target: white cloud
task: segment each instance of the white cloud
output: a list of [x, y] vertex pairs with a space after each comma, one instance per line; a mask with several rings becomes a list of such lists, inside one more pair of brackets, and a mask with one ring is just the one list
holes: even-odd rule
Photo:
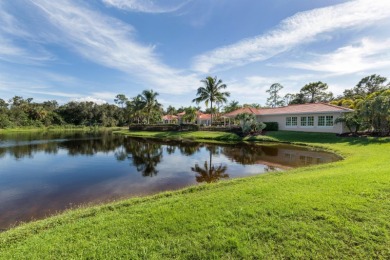
[[163, 64], [157, 57], [152, 46], [144, 46], [136, 42], [133, 35], [134, 29], [130, 26], [116, 19], [111, 18], [89, 9], [83, 6], [77, 6], [70, 1], [64, 0], [53, 1], [49, 0], [30, 0], [42, 13], [55, 29], [51, 34], [56, 34], [57, 38], [61, 39], [60, 44], [70, 47], [79, 54], [88, 60], [107, 67], [117, 69], [137, 78], [141, 84], [147, 85], [158, 91], [173, 94], [181, 94], [194, 90], [198, 81], [198, 77], [193, 74], [187, 74]]
[[375, 41], [368, 39], [363, 39], [358, 43], [342, 47], [333, 52], [326, 54], [313, 54], [311, 61], [301, 62], [292, 62], [284, 64], [284, 66], [314, 71], [327, 72], [337, 75], [353, 73], [390, 66], [390, 39], [379, 41]]
[[116, 95], [120, 93], [108, 92], [93, 92], [92, 94], [91, 92], [93, 98], [100, 99], [108, 101], [111, 101], [111, 104], [115, 98]]
[[106, 101], [102, 99], [98, 99], [93, 97], [87, 96], [89, 97], [78, 98], [73, 100], [73, 101], [80, 102], [92, 102], [100, 105], [103, 104], [107, 103]]
[[6, 9], [5, 3], [0, 3], [0, 59], [8, 62], [17, 63], [33, 64], [44, 62], [53, 59], [52, 55], [47, 52], [41, 48], [37, 48], [35, 53], [27, 49], [15, 43], [14, 39], [19, 38], [30, 39], [34, 38], [30, 33], [26, 31], [16, 18], [7, 12]]
[[276, 55], [291, 49], [299, 45], [308, 43], [316, 40], [320, 35], [342, 29], [367, 27], [379, 21], [390, 17], [390, 1], [386, 0], [358, 0], [324, 8], [320, 8], [298, 13], [282, 21], [277, 28], [259, 36], [242, 40], [234, 44], [218, 48], [195, 57], [193, 64], [193, 70], [206, 73], [212, 70], [226, 69], [247, 64], [253, 62], [266, 60]]
[[61, 97], [72, 98], [76, 98], [80, 96], [80, 94], [64, 92], [55, 91], [51, 91], [33, 90], [25, 90], [25, 93], [38, 94], [50, 96]]
[[162, 13], [173, 12], [178, 10], [190, 1], [176, 0], [155, 1], [151, 0], [102, 0], [106, 5], [115, 7], [121, 9], [137, 12], [154, 13]]

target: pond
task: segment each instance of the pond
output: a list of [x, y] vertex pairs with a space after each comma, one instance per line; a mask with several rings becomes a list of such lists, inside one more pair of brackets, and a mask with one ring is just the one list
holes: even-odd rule
[[132, 138], [107, 132], [96, 133], [64, 132], [57, 133], [46, 132], [44, 133], [18, 133], [0, 135], [0, 229], [4, 230], [17, 223], [45, 217], [82, 204], [105, 202], [127, 197], [158, 193], [162, 191], [178, 189], [190, 185], [258, 174], [314, 164], [336, 161], [340, 158], [334, 154], [302, 147], [280, 144], [255, 145], [242, 143], [230, 144], [214, 144], [183, 141], [179, 142], [169, 142]]

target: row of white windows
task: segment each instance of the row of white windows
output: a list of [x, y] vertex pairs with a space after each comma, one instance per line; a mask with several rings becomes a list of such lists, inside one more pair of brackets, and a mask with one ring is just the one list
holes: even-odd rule
[[[333, 126], [333, 116], [318, 116], [317, 126]], [[300, 117], [300, 126], [314, 126], [314, 116], [303, 116], [305, 117]], [[298, 117], [293, 117], [286, 117], [286, 126], [298, 126]]]

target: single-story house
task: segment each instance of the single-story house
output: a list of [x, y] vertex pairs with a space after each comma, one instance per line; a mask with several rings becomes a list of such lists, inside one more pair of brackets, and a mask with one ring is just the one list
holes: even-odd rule
[[259, 122], [277, 122], [279, 126], [279, 130], [311, 132], [321, 132], [336, 133], [340, 134], [348, 131], [344, 123], [335, 124], [336, 118], [340, 117], [345, 113], [353, 112], [353, 110], [348, 108], [322, 103], [306, 103], [308, 104], [289, 105], [289, 106], [273, 108], [262, 108], [258, 109], [254, 108], [242, 108], [226, 114], [223, 116], [230, 121], [231, 119], [236, 117], [239, 113], [247, 113], [254, 114]]
[[207, 126], [211, 125], [211, 114], [208, 114], [202, 113], [201, 112], [197, 114], [197, 118], [196, 123], [199, 125], [203, 125]]
[[[201, 113], [203, 112], [197, 111], [196, 114], [196, 118], [195, 120], [196, 124], [201, 125], [209, 126], [211, 123], [211, 114]], [[183, 120], [182, 118], [185, 114], [185, 112], [182, 112], [177, 114], [179, 123], [190, 123]]]
[[162, 118], [163, 123], [166, 124], [174, 124], [176, 123], [177, 125], [178, 121], [178, 116], [174, 115], [164, 115]]

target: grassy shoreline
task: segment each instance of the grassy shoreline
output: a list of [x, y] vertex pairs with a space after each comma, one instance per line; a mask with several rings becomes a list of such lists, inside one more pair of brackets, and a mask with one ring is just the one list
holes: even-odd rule
[[[296, 169], [282, 173], [274, 173], [220, 182], [212, 185], [202, 185], [142, 198], [134, 198], [104, 205], [73, 210], [54, 217], [20, 226], [0, 234], [0, 258], [115, 258], [138, 259], [185, 258], [202, 259], [227, 258], [390, 258], [390, 224], [388, 220], [390, 213], [390, 152], [390, 138], [340, 138], [330, 134], [283, 132], [272, 132], [267, 136], [248, 139], [243, 141], [273, 141], [297, 143], [333, 150], [346, 157], [344, 161]], [[175, 134], [171, 133], [130, 133], [126, 132], [131, 136], [180, 139], [231, 141], [239, 141], [236, 137], [216, 132], [212, 134], [205, 132]]]
[[99, 127], [77, 126], [59, 126], [54, 127], [50, 126], [52, 127], [26, 127], [12, 128], [0, 129], [0, 134], [15, 133], [20, 133], [18, 132], [26, 133], [43, 132], [47, 132], [66, 131], [102, 131], [106, 130], [113, 131], [122, 131], [127, 128], [125, 127]]

